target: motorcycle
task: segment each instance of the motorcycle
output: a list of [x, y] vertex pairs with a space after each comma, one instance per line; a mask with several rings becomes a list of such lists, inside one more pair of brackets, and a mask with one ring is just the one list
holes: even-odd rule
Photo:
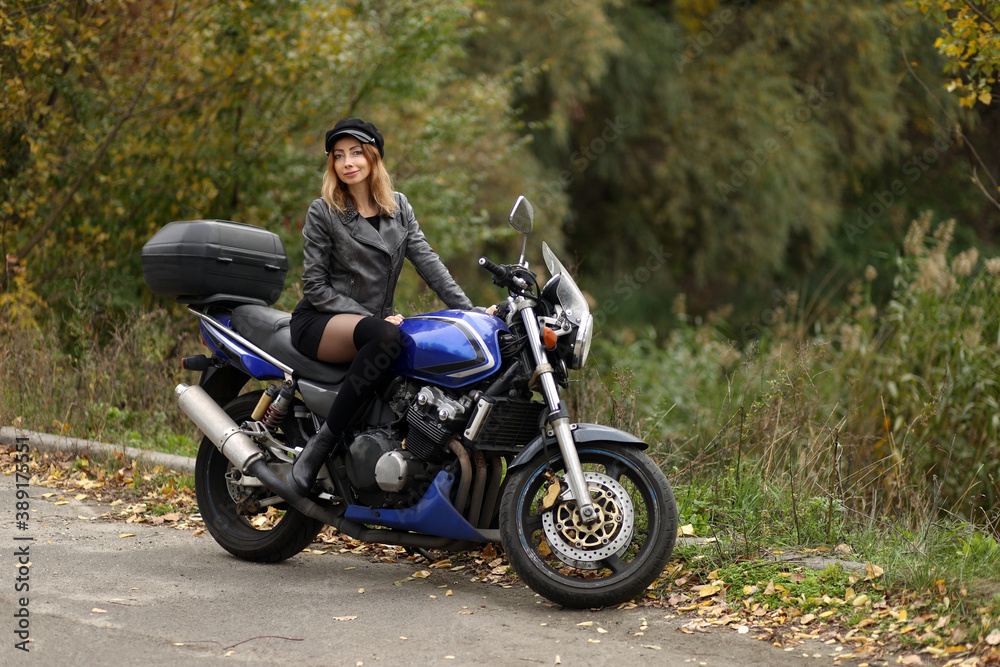
[[[590, 608], [618, 604], [639, 596], [662, 572], [672, 553], [677, 531], [677, 509], [670, 485], [640, 439], [607, 426], [573, 422], [562, 395], [572, 372], [585, 366], [593, 335], [593, 318], [584, 295], [547, 244], [541, 249], [550, 277], [543, 285], [524, 259], [534, 211], [525, 197], [519, 197], [508, 220], [524, 238], [519, 262], [500, 266], [483, 257], [478, 262], [508, 294], [495, 312], [447, 310], [406, 318], [400, 326], [403, 350], [368, 406], [355, 417], [343, 441], [333, 450], [318, 480], [321, 491], [306, 498], [285, 481], [293, 461], [320, 425], [345, 377], [347, 367], [310, 360], [293, 348], [288, 330], [289, 314], [269, 307], [258, 295], [250, 295], [254, 280], [210, 278], [208, 286], [159, 288], [153, 292], [220, 291], [206, 296], [180, 298], [198, 320], [203, 342], [212, 353], [183, 359], [184, 368], [201, 372], [199, 384], [176, 386], [179, 407], [205, 434], [196, 458], [195, 483], [198, 504], [208, 532], [223, 549], [247, 561], [274, 562], [292, 557], [312, 542], [325, 523], [360, 541], [401, 546], [419, 553], [464, 551], [499, 542], [516, 574], [538, 594], [567, 607]], [[251, 379], [270, 383], [266, 388], [240, 393]], [[173, 266], [168, 272], [174, 282], [193, 272]], [[144, 248], [144, 267], [150, 287], [153, 259]], [[283, 248], [272, 253], [287, 268]]]

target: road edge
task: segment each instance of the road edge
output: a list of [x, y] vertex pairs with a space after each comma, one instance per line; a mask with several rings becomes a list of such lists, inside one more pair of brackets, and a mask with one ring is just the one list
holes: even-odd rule
[[89, 440], [53, 435], [4, 425], [0, 430], [0, 445], [14, 445], [19, 437], [26, 437], [31, 448], [42, 451], [70, 453], [76, 455], [86, 454], [111, 456], [119, 452], [130, 459], [142, 460], [151, 465], [164, 467], [179, 472], [194, 473], [195, 459], [193, 458]]

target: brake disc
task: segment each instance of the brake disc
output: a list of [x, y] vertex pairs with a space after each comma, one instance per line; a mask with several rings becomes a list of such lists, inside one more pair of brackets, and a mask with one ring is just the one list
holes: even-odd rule
[[585, 523], [579, 513], [576, 502], [572, 500], [558, 503], [551, 509], [542, 513], [542, 526], [547, 544], [563, 563], [579, 569], [595, 570], [599, 568], [598, 562], [625, 551], [631, 541], [634, 529], [634, 510], [631, 499], [624, 487], [614, 479], [604, 474], [595, 472], [584, 472], [584, 479], [590, 492], [597, 515], [597, 520], [589, 524]]

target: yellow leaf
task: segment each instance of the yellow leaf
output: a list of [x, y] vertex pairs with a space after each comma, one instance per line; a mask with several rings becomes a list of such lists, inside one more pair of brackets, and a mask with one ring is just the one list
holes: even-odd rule
[[358, 591], [359, 594], [361, 594], [365, 593], [365, 589], [364, 588], [360, 588]]
[[101, 609], [96, 607], [91, 609], [92, 613], [107, 613], [107, 610]]
[[678, 528], [678, 536], [695, 536], [695, 531], [692, 524], [687, 524]]
[[428, 570], [422, 570], [417, 572], [412, 575], [415, 578], [428, 578], [431, 574], [432, 573]]
[[852, 605], [855, 607], [863, 606], [869, 601], [869, 597], [865, 594], [863, 594], [858, 596], [852, 601]]
[[803, 615], [799, 622], [803, 625], [807, 625], [808, 624], [817, 618], [815, 614], [810, 613]]
[[698, 597], [705, 597], [713, 595], [717, 593], [721, 590], [721, 587], [714, 585], [706, 585], [701, 587], [698, 593]]
[[74, 495], [74, 500], [78, 500], [77, 501], [86, 499], [88, 496], [82, 493], [75, 496]]
[[979, 96], [979, 101], [985, 105], [990, 105], [992, 100], [992, 94], [989, 92], [982, 92]]
[[881, 567], [867, 563], [866, 566], [866, 575], [865, 580], [872, 580], [879, 577], [883, 575], [884, 571]]
[[122, 533], [117, 537], [122, 538], [134, 537], [137, 535], [134, 533]]
[[584, 621], [586, 622], [581, 622], [576, 625], [579, 627], [589, 627], [593, 625], [593, 621]]

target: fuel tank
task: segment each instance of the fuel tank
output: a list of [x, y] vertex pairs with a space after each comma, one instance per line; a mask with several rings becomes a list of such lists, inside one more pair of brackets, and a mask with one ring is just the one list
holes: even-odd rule
[[442, 311], [405, 318], [400, 327], [403, 349], [394, 369], [398, 374], [453, 388], [469, 385], [489, 376], [500, 368], [500, 354], [499, 333], [507, 330], [506, 324], [497, 317], [476, 311], [454, 310]]

